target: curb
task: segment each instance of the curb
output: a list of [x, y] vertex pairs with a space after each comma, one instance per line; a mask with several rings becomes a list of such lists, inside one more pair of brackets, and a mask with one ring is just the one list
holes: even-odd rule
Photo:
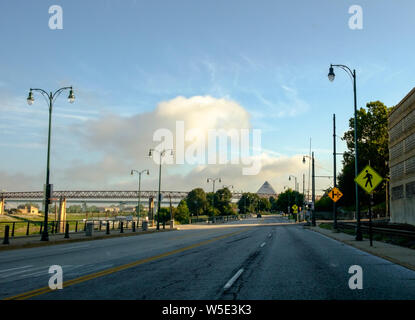
[[14, 244], [4, 245], [2, 244], [0, 247], [0, 252], [10, 250], [30, 248], [46, 246], [57, 245], [76, 242], [80, 242], [96, 240], [100, 240], [121, 237], [137, 236], [141, 235], [154, 233], [159, 232], [167, 232], [179, 230], [176, 228], [172, 229], [158, 230], [152, 230], [144, 231], [133, 233], [134, 232], [128, 233], [121, 233], [106, 235], [100, 235], [95, 237], [77, 238], [72, 238], [66, 239], [62, 238], [61, 240], [56, 240], [45, 242], [27, 243], [19, 245], [12, 245]]
[[365, 252], [369, 253], [373, 255], [384, 259], [404, 267], [413, 271], [415, 271], [415, 265], [409, 264], [396, 259], [391, 257], [380, 254], [364, 248], [359, 247], [350, 242], [350, 240], [344, 240], [338, 239], [328, 234], [318, 231], [318, 229], [312, 229], [309, 227], [303, 227], [317, 233], [318, 233], [326, 236], [332, 239], [343, 243]]

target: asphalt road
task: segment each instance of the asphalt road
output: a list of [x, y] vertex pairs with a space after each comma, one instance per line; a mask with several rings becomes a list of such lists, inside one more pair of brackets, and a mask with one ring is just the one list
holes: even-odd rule
[[[185, 227], [185, 230], [51, 246], [0, 252], [0, 298], [7, 298], [48, 286], [50, 275], [47, 271], [51, 265], [59, 265], [63, 267], [64, 289], [54, 291], [42, 290], [19, 297], [36, 299], [255, 299], [415, 299], [415, 272], [308, 230], [299, 225], [287, 224], [285, 219], [277, 217], [265, 217], [261, 219], [251, 219], [215, 226]], [[348, 272], [351, 265], [360, 265], [363, 271], [363, 290], [350, 290], [348, 283], [351, 276]]]

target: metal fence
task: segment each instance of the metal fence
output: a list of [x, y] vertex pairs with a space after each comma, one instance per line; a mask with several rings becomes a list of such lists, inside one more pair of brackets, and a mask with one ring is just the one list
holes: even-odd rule
[[[48, 222], [48, 230], [49, 234], [62, 234], [65, 232], [66, 224], [69, 223], [69, 233], [85, 232], [87, 224], [92, 223], [94, 231], [105, 231], [109, 223], [109, 230], [120, 230], [122, 221], [122, 226], [124, 230], [132, 229], [133, 221], [137, 229], [142, 228], [143, 219], [131, 219], [107, 218], [105, 219], [84, 219], [60, 221], [53, 220]], [[25, 221], [12, 221], [0, 222], [0, 238], [4, 237], [6, 226], [9, 226], [9, 236], [12, 238], [22, 236], [39, 235], [42, 233], [44, 226], [44, 221], [23, 220]], [[222, 216], [203, 218], [190, 218], [190, 224], [203, 223], [223, 223], [251, 217], [249, 214], [245, 215], [241, 214], [242, 215]], [[150, 220], [148, 223], [148, 227], [153, 227], [157, 223]], [[161, 222], [160, 225], [164, 228], [165, 224]]]
[[221, 216], [209, 217], [197, 218], [191, 217], [190, 220], [190, 224], [201, 223], [223, 223], [231, 221], [237, 221], [235, 220], [245, 219], [253, 216], [250, 214], [240, 214], [238, 215]]
[[[111, 230], [121, 229], [121, 221], [123, 224], [123, 229], [132, 229], [132, 223], [135, 222], [136, 228], [142, 228], [142, 219], [137, 220], [137, 219], [130, 220], [122, 219], [83, 219], [81, 220], [74, 220], [58, 221], [54, 220], [48, 222], [48, 232], [51, 234], [62, 234], [65, 232], [66, 224], [69, 224], [69, 233], [83, 232], [86, 231], [86, 226], [89, 222], [93, 224], [93, 229], [97, 231], [106, 231], [106, 226], [108, 223]], [[9, 225], [9, 236], [12, 237], [36, 235], [42, 233], [44, 226], [44, 221], [35, 221], [27, 220], [25, 221], [14, 221], [0, 222], [0, 237], [3, 238], [5, 231], [5, 227]], [[153, 226], [152, 221], [149, 221], [149, 227]]]

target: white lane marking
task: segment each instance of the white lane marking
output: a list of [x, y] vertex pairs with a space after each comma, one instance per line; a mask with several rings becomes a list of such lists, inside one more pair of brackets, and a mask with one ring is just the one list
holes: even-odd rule
[[11, 271], [21, 269], [26, 269], [32, 267], [32, 265], [28, 265], [26, 266], [25, 266], [13, 268], [8, 269], [0, 270], [0, 273]]
[[40, 267], [32, 268], [29, 269], [17, 271], [6, 274], [1, 275], [0, 278], [0, 279], [12, 277], [17, 275], [21, 274], [38, 270], [45, 268], [44, 266]]
[[271, 232], [269, 235], [268, 233], [268, 237], [271, 237], [272, 236]]
[[[47, 266], [42, 266], [44, 267], [39, 267], [31, 269], [25, 270], [22, 272], [6, 275], [8, 276], [0, 276], [0, 283], [6, 283], [11, 281], [20, 280], [27, 278], [36, 277], [36, 276], [49, 275], [49, 271], [48, 273], [49, 267]], [[85, 265], [63, 265], [62, 267], [64, 271], [65, 272], [69, 273], [75, 269], [83, 266]], [[40, 270], [42, 271], [37, 271]], [[23, 273], [26, 272], [28, 273]]]
[[266, 244], [264, 241], [260, 246], [261, 248], [265, 246]]
[[242, 267], [229, 281], [225, 284], [224, 289], [225, 290], [229, 289], [233, 284], [239, 277], [242, 273], [244, 270]]

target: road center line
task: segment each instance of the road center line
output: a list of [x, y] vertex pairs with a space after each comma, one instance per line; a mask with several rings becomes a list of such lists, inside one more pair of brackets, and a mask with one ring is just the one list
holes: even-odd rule
[[[199, 247], [203, 245], [227, 238], [228, 237], [239, 234], [245, 231], [250, 228], [244, 228], [243, 230], [230, 233], [207, 240], [181, 248], [167, 252], [151, 257], [140, 260], [94, 273], [83, 276], [70, 280], [64, 282], [63, 285], [64, 288], [93, 279], [108, 275], [113, 273], [131, 268], [149, 262], [153, 261], [178, 253]], [[4, 300], [23, 300], [51, 292], [54, 292], [47, 286], [7, 298]]]
[[229, 289], [240, 276], [244, 270], [242, 267], [229, 281], [225, 284], [224, 289], [225, 290]]

